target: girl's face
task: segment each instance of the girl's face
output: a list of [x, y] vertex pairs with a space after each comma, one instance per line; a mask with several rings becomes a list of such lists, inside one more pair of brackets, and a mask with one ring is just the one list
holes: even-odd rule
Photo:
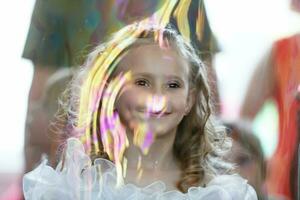
[[145, 124], [156, 136], [161, 136], [171, 132], [176, 133], [177, 127], [182, 119], [190, 110], [193, 104], [193, 93], [189, 88], [189, 63], [170, 48], [166, 49], [162, 49], [156, 44], [147, 44], [131, 49], [120, 62], [116, 70], [116, 74], [130, 71], [132, 76], [131, 80], [125, 85], [117, 99], [115, 106], [120, 116], [122, 123], [132, 131], [141, 124]]

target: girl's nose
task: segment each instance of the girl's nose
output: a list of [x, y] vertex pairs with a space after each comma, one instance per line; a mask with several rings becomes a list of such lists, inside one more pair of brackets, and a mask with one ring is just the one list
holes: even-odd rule
[[166, 96], [162, 95], [150, 95], [147, 99], [147, 111], [150, 113], [157, 113], [164, 112], [164, 111], [166, 107]]
[[165, 92], [165, 89], [163, 84], [159, 83], [154, 85], [153, 84], [152, 91], [153, 96], [160, 97], [164, 96]]

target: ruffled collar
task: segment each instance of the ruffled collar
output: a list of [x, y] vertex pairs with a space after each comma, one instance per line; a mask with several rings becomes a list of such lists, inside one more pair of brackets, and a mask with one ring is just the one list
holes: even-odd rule
[[82, 144], [77, 138], [70, 138], [67, 142], [66, 156], [63, 170], [61, 170], [61, 162], [55, 170], [46, 164], [48, 160], [45, 160], [34, 170], [26, 174], [23, 179], [23, 189], [25, 198], [31, 200], [47, 200], [58, 199], [69, 200], [73, 199], [112, 200], [146, 200], [150, 199], [161, 200], [217, 200], [222, 199], [227, 200], [256, 200], [257, 198], [255, 191], [250, 185], [248, 185], [246, 180], [237, 175], [224, 175], [218, 176], [210, 181], [206, 187], [191, 187], [186, 194], [176, 190], [170, 191], [166, 191], [166, 184], [162, 181], [157, 181], [145, 187], [139, 187], [133, 184], [124, 184], [117, 188], [116, 183], [117, 177], [115, 165], [110, 161], [100, 158], [95, 160], [93, 165], [88, 155], [86, 155]]

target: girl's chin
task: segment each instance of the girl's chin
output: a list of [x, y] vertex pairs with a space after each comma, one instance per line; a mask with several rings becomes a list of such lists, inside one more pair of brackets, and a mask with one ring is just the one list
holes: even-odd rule
[[177, 124], [173, 122], [177, 119], [172, 120], [168, 118], [155, 119], [147, 118], [149, 119], [134, 118], [136, 119], [128, 120], [126, 124], [130, 125], [127, 127], [128, 131], [132, 132], [132, 133], [136, 131], [141, 131], [150, 132], [156, 136], [164, 136], [176, 132], [176, 131]]
[[131, 125], [128, 130], [128, 131], [133, 133], [137, 131], [151, 132], [151, 133], [157, 137], [162, 136], [169, 134], [173, 133], [171, 132], [177, 132], [173, 130], [175, 129], [170, 129], [169, 127], [165, 127], [166, 124], [162, 124], [147, 122], [142, 122], [136, 123], [132, 122], [134, 123], [130, 123]]
[[152, 129], [152, 131], [156, 138], [157, 137], [163, 137], [175, 134], [176, 132], [176, 128], [172, 128], [163, 126], [159, 127], [156, 127]]

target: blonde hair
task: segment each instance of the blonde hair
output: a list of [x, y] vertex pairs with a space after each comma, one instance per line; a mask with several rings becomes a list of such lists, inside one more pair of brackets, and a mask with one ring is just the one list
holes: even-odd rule
[[[195, 102], [189, 114], [183, 118], [178, 127], [173, 148], [174, 155], [178, 159], [182, 173], [177, 185], [178, 189], [185, 193], [190, 186], [204, 186], [208, 179], [220, 173], [228, 173], [232, 168], [232, 166], [222, 161], [223, 152], [230, 148], [230, 143], [226, 136], [224, 129], [217, 126], [211, 116], [212, 110], [210, 99], [211, 97], [205, 66], [199, 58], [194, 48], [181, 36], [171, 28], [164, 28], [151, 24], [136, 23], [125, 27], [115, 34], [109, 41], [98, 46], [89, 56], [86, 62], [81, 68], [77, 76], [73, 81], [70, 88], [66, 92], [68, 97], [62, 105], [64, 109], [64, 113], [59, 117], [67, 120], [64, 130], [67, 130], [68, 136], [75, 136], [80, 137], [87, 129], [89, 138], [94, 136], [91, 132], [92, 126], [96, 119], [92, 118], [86, 121], [84, 130], [78, 126], [78, 119], [80, 114], [78, 109], [83, 88], [81, 86], [87, 80], [89, 71], [94, 67], [101, 69], [102, 65], [95, 66], [96, 61], [102, 56], [108, 56], [106, 50], [121, 41], [127, 41], [122, 50], [112, 60], [109, 66], [116, 66], [123, 54], [127, 52], [130, 48], [147, 43], [167, 43], [179, 53], [184, 59], [188, 60], [190, 67], [190, 84], [196, 91], [196, 97]], [[99, 157], [109, 159], [102, 145], [99, 124], [96, 125], [97, 136], [99, 143], [94, 143], [91, 139], [91, 155], [92, 159]], [[101, 109], [101, 100], [100, 102], [97, 109]], [[109, 81], [109, 77], [113, 74], [108, 74], [108, 79], [103, 81]], [[131, 31], [131, 35], [127, 33]]]

